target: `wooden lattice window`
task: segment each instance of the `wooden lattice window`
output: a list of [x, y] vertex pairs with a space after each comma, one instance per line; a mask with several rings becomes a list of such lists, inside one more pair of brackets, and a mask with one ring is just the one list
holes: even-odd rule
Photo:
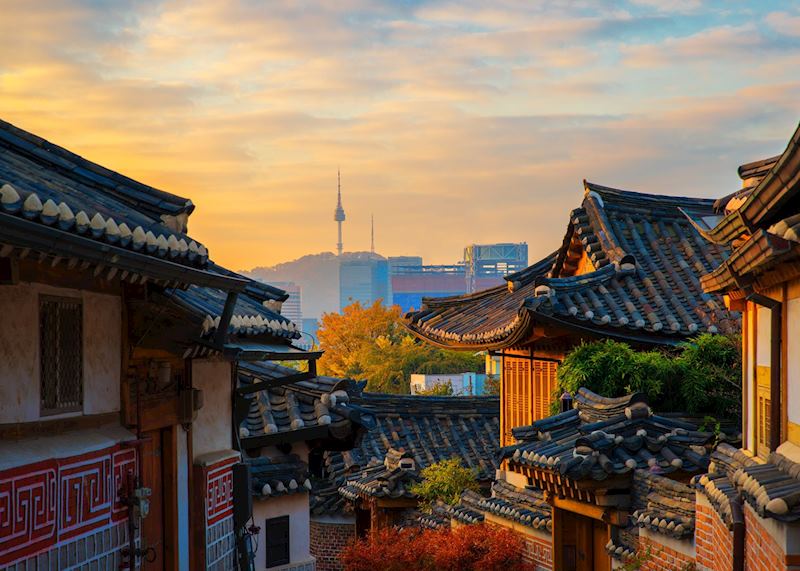
[[771, 394], [770, 385], [770, 368], [765, 366], [758, 366], [757, 371], [756, 404], [755, 426], [756, 430], [756, 454], [764, 460], [769, 456], [770, 449]]
[[535, 421], [550, 415], [549, 408], [552, 394], [556, 386], [556, 372], [558, 366], [556, 362], [525, 358], [506, 357], [504, 361], [503, 378], [503, 406], [505, 438], [506, 444], [513, 441], [511, 429], [516, 427], [528, 425]]
[[39, 306], [40, 342], [40, 385], [41, 391], [40, 406], [42, 415], [78, 411], [82, 410], [83, 400], [83, 377], [82, 304], [81, 299], [41, 296]]

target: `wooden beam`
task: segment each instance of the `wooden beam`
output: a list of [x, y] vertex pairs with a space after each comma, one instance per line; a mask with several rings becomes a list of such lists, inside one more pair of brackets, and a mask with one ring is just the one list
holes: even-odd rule
[[224, 345], [233, 313], [238, 297], [238, 293], [234, 291], [229, 291], [227, 295], [223, 311], [220, 317], [220, 321], [215, 333], [214, 343], [217, 347], [221, 347]]
[[19, 423], [0, 424], [0, 440], [17, 440], [34, 437], [45, 437], [77, 430], [91, 429], [110, 424], [119, 424], [121, 420], [120, 411], [95, 415], [84, 415], [67, 418]]
[[553, 507], [601, 521], [614, 525], [621, 526], [625, 525], [627, 521], [627, 512], [619, 509], [602, 507], [588, 503], [565, 498], [561, 498], [551, 492], [545, 491], [545, 500]]

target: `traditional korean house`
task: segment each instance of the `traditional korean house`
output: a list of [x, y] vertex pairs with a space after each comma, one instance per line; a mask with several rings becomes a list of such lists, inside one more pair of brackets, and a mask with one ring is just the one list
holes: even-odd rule
[[[723, 569], [726, 561], [744, 561], [747, 569], [793, 569], [800, 565], [800, 367], [798, 352], [800, 338], [800, 235], [798, 229], [800, 209], [800, 131], [798, 127], [782, 155], [743, 165], [738, 169], [744, 188], [718, 201], [719, 215], [716, 219], [692, 219], [709, 243], [733, 249], [730, 257], [702, 277], [702, 286], [711, 294], [724, 293], [731, 308], [743, 311], [743, 443], [741, 451], [729, 453], [714, 464], [713, 469], [700, 485], [709, 524], [724, 541], [709, 552], [703, 564], [712, 569]], [[744, 519], [731, 526], [731, 511], [743, 510]], [[743, 508], [738, 505], [740, 495], [744, 501]]]
[[[730, 460], [731, 445], [716, 443], [727, 436], [699, 430], [696, 424], [673, 416], [656, 415], [639, 394], [609, 400], [582, 388], [576, 396], [574, 408], [514, 430], [515, 443], [502, 449], [500, 456], [508, 462], [510, 470], [499, 471], [489, 499], [473, 492], [463, 492], [461, 502], [454, 507], [439, 505], [423, 520], [426, 525], [437, 527], [484, 523], [510, 528], [524, 539], [526, 560], [539, 569], [567, 571], [600, 571], [634, 563], [643, 569], [676, 571], [692, 567], [705, 547], [702, 533], [695, 548], [695, 528], [706, 530], [703, 509], [696, 503], [695, 488], [710, 482], [705, 470]], [[728, 498], [715, 491], [711, 494], [715, 502], [725, 503]], [[730, 522], [737, 517], [735, 510], [726, 512]]]
[[[139, 312], [147, 326], [169, 334], [168, 345], [191, 364], [193, 387], [203, 392], [205, 404], [192, 425], [194, 483], [192, 525], [195, 566], [202, 569], [231, 569], [252, 564], [258, 569], [274, 569], [282, 571], [314, 571], [316, 561], [310, 552], [308, 451], [351, 448], [357, 440], [362, 420], [361, 413], [348, 407], [349, 395], [355, 388], [354, 382], [316, 376], [316, 362], [320, 352], [299, 350], [291, 343], [300, 336], [295, 324], [279, 314], [285, 292], [250, 280], [229, 310], [228, 298], [214, 289], [191, 286], [185, 290], [167, 290]], [[227, 310], [231, 314], [227, 333], [220, 336], [220, 322]], [[302, 369], [286, 367], [282, 362], [300, 364]], [[220, 267], [217, 271], [235, 275]], [[239, 466], [247, 474], [236, 473]]]
[[464, 350], [485, 350], [502, 359], [501, 403], [501, 444], [512, 443], [511, 430], [548, 416], [559, 362], [569, 350], [584, 340], [610, 338], [625, 341], [637, 347], [670, 346], [703, 332], [738, 333], [739, 315], [726, 309], [721, 295], [704, 292], [699, 278], [727, 259], [728, 245], [707, 243], [686, 217], [685, 213], [701, 219], [715, 215], [713, 200], [653, 195], [624, 191], [585, 182], [582, 205], [571, 212], [562, 245], [556, 252], [521, 272], [507, 276], [507, 285], [459, 297], [425, 299], [421, 310], [406, 315], [407, 328], [418, 337], [439, 347]]
[[138, 326], [137, 304], [163, 292], [196, 286], [221, 290], [224, 297], [245, 290], [247, 281], [215, 270], [209, 262], [207, 249], [187, 234], [187, 220], [194, 208], [192, 201], [157, 190], [102, 167], [3, 121], [0, 126], [0, 335], [0, 569], [126, 568], [167, 569], [189, 568], [189, 501], [192, 441], [188, 430], [201, 404], [183, 357], [173, 358], [155, 330]]
[[[309, 551], [307, 454], [315, 446], [349, 448], [356, 442], [361, 416], [347, 407], [349, 383], [317, 377], [315, 363], [320, 353], [303, 351], [291, 344], [300, 334], [295, 325], [280, 314], [284, 291], [249, 280], [211, 262], [206, 249], [186, 233], [192, 202], [126, 178], [8, 124], [0, 122], [0, 305], [5, 319], [0, 320], [0, 558], [0, 569], [231, 569], [248, 567], [253, 556], [258, 568], [314, 570], [314, 560]], [[284, 361], [304, 363], [303, 372], [276, 364]]]
[[498, 466], [499, 401], [497, 397], [437, 397], [362, 393], [351, 396], [349, 406], [374, 419], [374, 425], [353, 449], [312, 454], [311, 465], [315, 483], [311, 504], [311, 549], [316, 558], [318, 571], [340, 570], [339, 554], [344, 546], [355, 537], [364, 535], [375, 529], [391, 525], [419, 525], [418, 498], [409, 489], [421, 479], [420, 471], [431, 464], [454, 457], [459, 458], [464, 466], [474, 470], [479, 483], [488, 490]]

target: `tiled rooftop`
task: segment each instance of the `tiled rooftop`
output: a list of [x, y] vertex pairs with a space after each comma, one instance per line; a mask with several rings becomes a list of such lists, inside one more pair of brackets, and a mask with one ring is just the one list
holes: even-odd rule
[[186, 220], [195, 207], [190, 200], [158, 190], [105, 168], [6, 122], [0, 120], [0, 213], [103, 243], [105, 247], [120, 248], [189, 266], [204, 267], [208, 261], [208, 253], [205, 247], [186, 234]]
[[518, 443], [503, 448], [502, 456], [515, 464], [533, 467], [555, 472], [574, 480], [590, 479], [603, 480], [612, 475], [632, 474], [637, 469], [649, 470], [662, 475], [679, 470], [690, 473], [704, 471], [709, 465], [713, 434], [699, 431], [695, 425], [678, 420], [655, 415], [638, 394], [609, 400], [582, 388], [572, 410], [536, 422], [529, 426], [512, 430]]
[[[407, 315], [407, 327], [418, 336], [441, 346], [495, 348], [512, 346], [528, 338], [535, 322], [602, 335], [664, 343], [670, 343], [704, 332], [732, 333], [739, 329], [739, 315], [726, 310], [721, 296], [704, 293], [699, 277], [711, 271], [727, 258], [728, 248], [707, 242], [685, 215], [699, 218], [714, 216], [713, 200], [651, 195], [614, 189], [586, 182], [582, 206], [572, 211], [563, 244], [557, 252], [526, 270], [506, 277], [510, 285], [455, 298], [426, 299], [421, 310]], [[588, 272], [575, 276], [580, 258], [584, 253], [594, 265]]]
[[295, 454], [271, 458], [260, 457], [247, 460], [252, 477], [252, 494], [258, 498], [265, 498], [311, 491], [311, 483], [308, 476], [308, 466]]
[[454, 456], [460, 458], [465, 466], [475, 470], [479, 480], [487, 481], [493, 478], [496, 470], [499, 439], [499, 399], [495, 397], [445, 397], [394, 395], [365, 393], [352, 397], [348, 405], [374, 417], [375, 426], [364, 434], [360, 442], [353, 450], [344, 452], [325, 452], [325, 479], [316, 484], [312, 500], [312, 512], [316, 514], [339, 512], [343, 506], [341, 496], [336, 492], [348, 475], [357, 473], [372, 463], [373, 467], [382, 465], [389, 449], [406, 452], [413, 458], [417, 471], [434, 463]]

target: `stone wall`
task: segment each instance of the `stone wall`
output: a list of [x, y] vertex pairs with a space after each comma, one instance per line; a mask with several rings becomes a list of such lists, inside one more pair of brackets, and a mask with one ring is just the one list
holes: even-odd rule
[[339, 571], [343, 569], [339, 557], [344, 547], [356, 537], [356, 531], [355, 522], [339, 521], [318, 521], [312, 519], [310, 523], [310, 545], [311, 553], [316, 559], [316, 565], [317, 571]]

